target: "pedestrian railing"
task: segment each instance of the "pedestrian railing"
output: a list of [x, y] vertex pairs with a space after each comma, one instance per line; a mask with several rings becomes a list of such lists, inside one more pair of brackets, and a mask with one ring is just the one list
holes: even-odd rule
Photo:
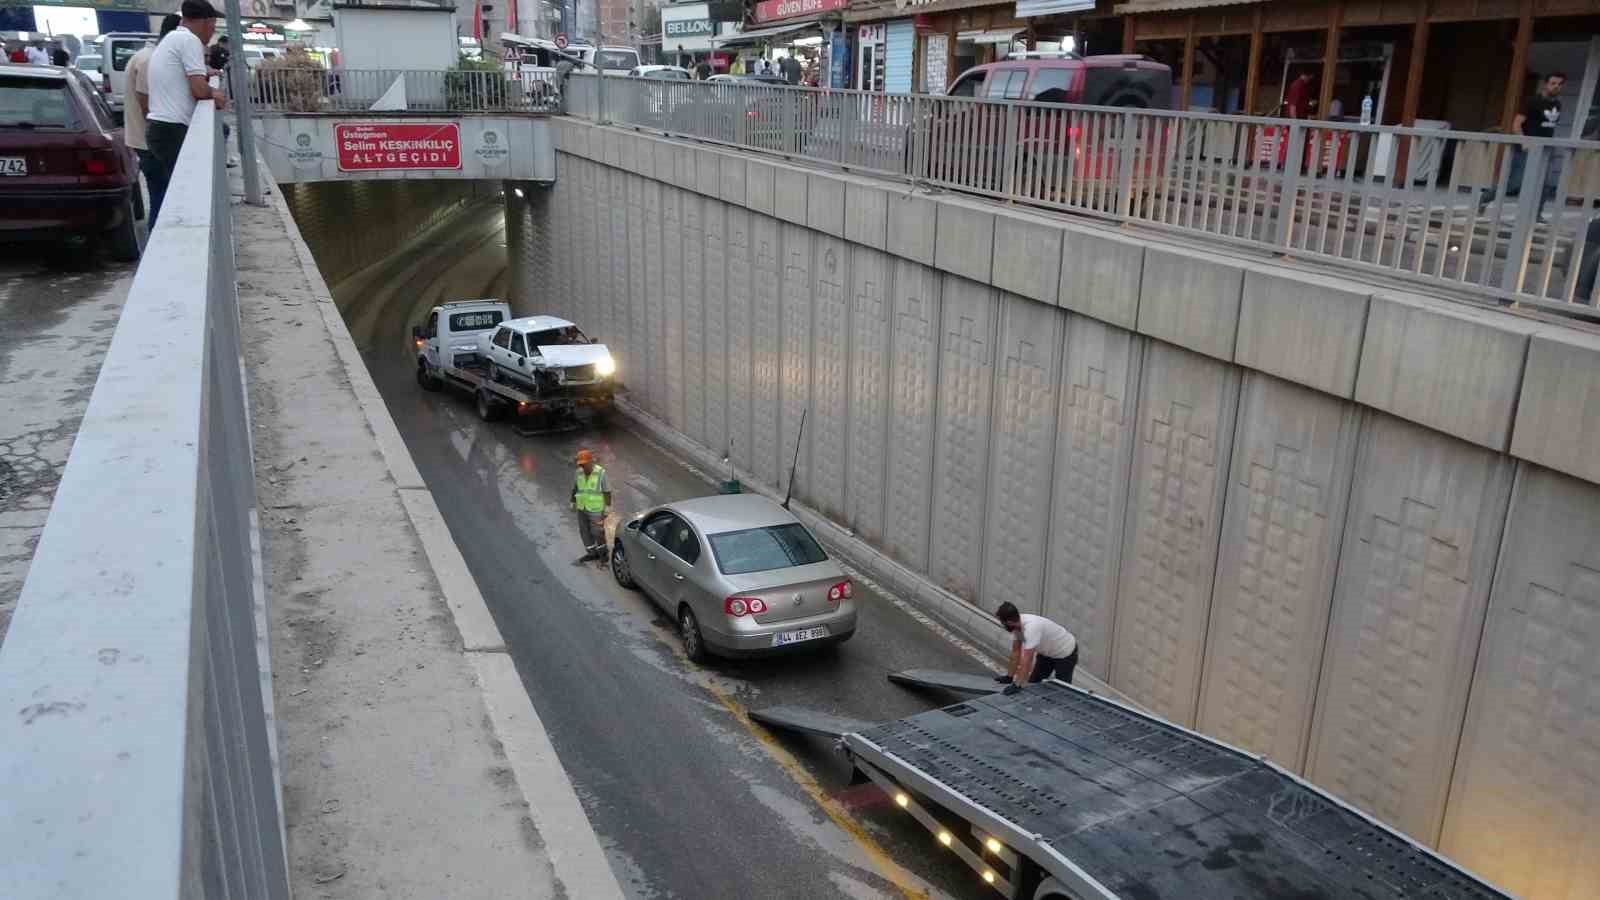
[[273, 736], [249, 417], [239, 331], [231, 199], [219, 119], [205, 101], [196, 110], [155, 230], [134, 279], [43, 529], [0, 658], [0, 891], [9, 900], [69, 897], [289, 897]]
[[549, 113], [558, 110], [559, 96], [553, 72], [523, 71], [514, 76], [507, 71], [278, 68], [260, 67], [248, 75], [251, 95], [258, 112], [269, 114], [330, 114], [426, 112], [457, 113]]
[[1061, 104], [727, 83], [608, 79], [600, 110], [591, 75], [573, 75], [568, 113], [787, 157], [821, 162], [1012, 201], [1178, 231], [1310, 258], [1334, 260], [1423, 282], [1454, 285], [1515, 302], [1593, 307], [1600, 254], [1600, 225], [1589, 225], [1600, 196], [1600, 143], [1435, 130]]

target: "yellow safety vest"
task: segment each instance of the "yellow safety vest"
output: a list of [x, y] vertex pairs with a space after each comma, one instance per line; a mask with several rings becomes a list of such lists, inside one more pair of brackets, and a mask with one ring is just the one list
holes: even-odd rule
[[596, 464], [591, 474], [586, 476], [580, 467], [576, 472], [576, 497], [577, 507], [580, 511], [597, 515], [603, 513], [605, 506], [603, 493], [599, 490], [604, 468]]

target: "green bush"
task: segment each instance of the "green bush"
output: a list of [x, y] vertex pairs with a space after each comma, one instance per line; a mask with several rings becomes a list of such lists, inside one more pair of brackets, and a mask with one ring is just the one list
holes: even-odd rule
[[472, 60], [463, 55], [455, 66], [446, 72], [445, 79], [446, 94], [449, 108], [455, 110], [501, 109], [506, 107], [510, 86], [502, 64], [496, 59]]

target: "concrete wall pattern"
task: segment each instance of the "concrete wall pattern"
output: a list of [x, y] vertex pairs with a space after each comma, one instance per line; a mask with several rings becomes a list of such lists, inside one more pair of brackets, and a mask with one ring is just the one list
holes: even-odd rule
[[[1148, 708], [1264, 755], [1533, 900], [1593, 895], [1600, 867], [1588, 824], [1600, 808], [1600, 653], [1600, 493], [1589, 458], [1565, 445], [1600, 443], [1600, 419], [1584, 411], [1600, 343], [1524, 320], [1332, 282], [1279, 266], [1145, 241], [1070, 221], [1031, 216], [573, 122], [557, 125], [560, 164], [581, 172], [562, 208], [604, 203], [632, 178], [682, 195], [675, 223], [668, 204], [611, 217], [584, 252], [629, 267], [651, 230], [682, 230], [680, 285], [702, 284], [703, 305], [667, 303], [658, 283], [629, 297], [634, 337], [620, 360], [635, 401], [720, 459], [713, 421], [724, 420], [741, 477], [782, 492], [803, 411], [808, 415], [794, 495], [853, 562], [993, 648], [1006, 643], [985, 612], [1004, 599], [1063, 620], [1081, 637], [1081, 670]], [[703, 364], [703, 437], [663, 391], [668, 362], [647, 343], [680, 326], [689, 376]], [[1024, 256], [1003, 264], [994, 234], [1019, 234], [1028, 246], [1050, 247], [1060, 237], [1061, 273]], [[616, 278], [571, 286], [574, 318], [604, 317]], [[1439, 359], [1484, 361], [1463, 374], [1414, 358], [1432, 346]]]

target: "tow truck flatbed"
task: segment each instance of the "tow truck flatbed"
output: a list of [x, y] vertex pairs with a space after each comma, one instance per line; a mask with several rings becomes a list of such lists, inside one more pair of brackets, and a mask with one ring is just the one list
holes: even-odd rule
[[[841, 735], [840, 744], [857, 770], [878, 784], [1002, 895], [1029, 900], [1511, 900], [1508, 896], [1455, 864], [1269, 762], [1099, 695], [1051, 679], [1012, 696], [989, 695]], [[792, 727], [793, 710], [766, 710], [777, 727]], [[920, 671], [908, 680], [931, 681]]]

